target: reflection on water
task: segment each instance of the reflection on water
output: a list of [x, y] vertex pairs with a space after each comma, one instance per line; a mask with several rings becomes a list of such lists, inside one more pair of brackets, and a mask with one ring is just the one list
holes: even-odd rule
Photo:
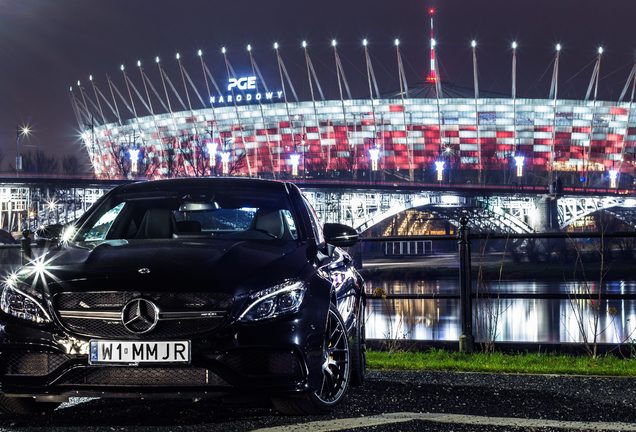
[[[524, 342], [582, 342], [586, 334], [589, 341], [597, 333], [599, 342], [606, 343], [627, 342], [636, 337], [636, 300], [607, 300], [603, 301], [562, 299], [506, 299], [494, 298], [477, 300], [474, 304], [474, 334], [478, 341], [490, 340]], [[457, 340], [460, 334], [459, 299], [375, 299], [368, 302], [367, 315], [367, 337], [380, 339]], [[598, 284], [593, 283], [569, 282], [555, 283], [545, 282], [535, 283], [507, 281], [489, 286], [487, 291], [521, 293], [598, 293]], [[367, 281], [367, 293], [382, 288], [386, 293], [458, 294], [458, 286], [455, 280], [401, 282], [385, 281]], [[617, 293], [636, 293], [636, 282], [609, 282], [602, 287], [602, 292]], [[598, 325], [594, 331], [594, 316], [598, 316]]]

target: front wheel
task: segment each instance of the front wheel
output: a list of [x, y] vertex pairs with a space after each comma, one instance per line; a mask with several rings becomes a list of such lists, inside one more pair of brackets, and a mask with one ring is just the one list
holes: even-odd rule
[[322, 380], [319, 388], [315, 388], [299, 397], [275, 398], [272, 401], [276, 409], [285, 415], [302, 415], [323, 414], [328, 412], [342, 400], [348, 388], [351, 375], [350, 364], [350, 352], [346, 328], [341, 316], [335, 305], [331, 304], [329, 309], [323, 345], [323, 353], [321, 370]]
[[363, 301], [361, 298], [359, 306], [358, 313], [350, 350], [351, 352], [351, 384], [354, 386], [360, 386], [364, 384], [366, 372], [366, 349], [365, 326], [365, 306]]

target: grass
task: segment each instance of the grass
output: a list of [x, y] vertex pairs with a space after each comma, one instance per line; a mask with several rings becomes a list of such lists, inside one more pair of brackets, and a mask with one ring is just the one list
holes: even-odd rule
[[589, 375], [624, 376], [636, 376], [636, 358], [622, 359], [612, 355], [599, 357], [595, 359], [585, 356], [574, 356], [550, 354], [523, 353], [515, 354], [494, 353], [490, 354], [482, 353], [466, 354], [441, 350], [431, 350], [424, 352], [397, 352], [371, 351], [367, 352], [368, 367], [372, 369], [391, 370], [451, 371], [472, 372], [520, 373], [531, 374], [566, 374]]

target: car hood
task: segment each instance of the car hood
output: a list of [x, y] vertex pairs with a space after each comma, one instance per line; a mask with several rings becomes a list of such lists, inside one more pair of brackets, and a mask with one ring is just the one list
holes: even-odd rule
[[286, 279], [299, 277], [308, 263], [307, 247], [294, 242], [281, 241], [209, 240], [172, 240], [159, 240], [107, 241], [94, 246], [69, 245], [50, 252], [46, 257], [46, 273], [50, 294], [63, 291], [212, 291], [238, 294], [242, 291], [265, 288]]

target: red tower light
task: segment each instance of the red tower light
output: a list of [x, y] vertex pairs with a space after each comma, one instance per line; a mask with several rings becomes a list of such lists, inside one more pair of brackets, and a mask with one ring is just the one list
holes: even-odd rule
[[435, 8], [430, 8], [429, 11], [429, 15], [432, 15], [430, 16], [434, 15], [435, 11]]

